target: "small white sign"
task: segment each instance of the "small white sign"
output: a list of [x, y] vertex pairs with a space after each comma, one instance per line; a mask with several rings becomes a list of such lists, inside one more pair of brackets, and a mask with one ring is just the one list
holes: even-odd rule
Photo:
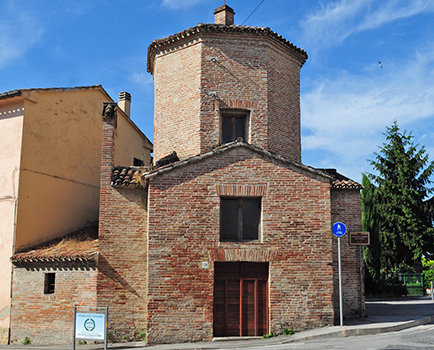
[[202, 269], [208, 269], [209, 268], [209, 264], [208, 261], [202, 261]]
[[105, 337], [105, 330], [104, 326], [106, 321], [105, 318], [105, 314], [76, 313], [76, 333], [75, 335], [76, 339], [80, 339], [95, 340], [104, 341]]

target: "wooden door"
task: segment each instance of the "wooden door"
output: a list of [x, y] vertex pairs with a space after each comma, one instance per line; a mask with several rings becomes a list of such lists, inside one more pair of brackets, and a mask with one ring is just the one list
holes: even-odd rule
[[236, 263], [215, 263], [214, 300], [214, 337], [233, 336], [260, 336], [268, 333], [268, 263], [257, 263], [240, 262]]

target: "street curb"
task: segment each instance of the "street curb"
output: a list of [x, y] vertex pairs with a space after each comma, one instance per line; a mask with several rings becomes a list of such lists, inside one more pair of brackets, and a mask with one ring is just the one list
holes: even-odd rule
[[353, 336], [370, 335], [399, 331], [410, 328], [430, 323], [434, 321], [434, 316], [430, 316], [416, 320], [403, 322], [391, 326], [364, 328], [357, 328], [353, 326], [352, 328], [344, 328], [347, 326], [343, 326], [343, 329], [334, 330], [329, 332], [322, 333], [309, 335], [295, 335], [290, 339], [285, 340], [281, 342], [283, 344], [293, 342], [305, 341], [319, 339], [340, 338]]

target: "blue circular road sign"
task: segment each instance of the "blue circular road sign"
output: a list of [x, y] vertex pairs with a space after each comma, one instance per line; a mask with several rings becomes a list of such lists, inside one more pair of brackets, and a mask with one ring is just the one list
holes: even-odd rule
[[337, 223], [333, 224], [332, 229], [333, 234], [337, 237], [341, 237], [345, 235], [346, 231], [347, 230], [345, 225], [344, 224], [340, 222], [335, 222]]

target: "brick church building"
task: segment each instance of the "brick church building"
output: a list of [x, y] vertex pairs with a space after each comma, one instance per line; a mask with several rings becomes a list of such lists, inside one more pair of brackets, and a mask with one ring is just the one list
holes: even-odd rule
[[[103, 141], [99, 229], [94, 281], [91, 286], [96, 306], [109, 306], [109, 328], [130, 339], [137, 338], [138, 332], [146, 332], [148, 344], [210, 340], [214, 337], [239, 336], [259, 336], [270, 333], [282, 333], [286, 327], [298, 331], [332, 324], [339, 314], [337, 240], [330, 231], [334, 222], [344, 222], [349, 231], [361, 231], [360, 185], [331, 169], [316, 169], [302, 164], [300, 126], [300, 71], [308, 56], [305, 52], [268, 28], [234, 25], [234, 11], [224, 4], [215, 10], [215, 24], [201, 24], [166, 38], [153, 41], [148, 50], [148, 71], [153, 75], [155, 86], [154, 167], [114, 167], [113, 155], [116, 151], [116, 104], [103, 113]], [[350, 246], [345, 236], [342, 240], [343, 311], [345, 317], [357, 317], [364, 308], [363, 287], [360, 283], [360, 261], [358, 247]]]

